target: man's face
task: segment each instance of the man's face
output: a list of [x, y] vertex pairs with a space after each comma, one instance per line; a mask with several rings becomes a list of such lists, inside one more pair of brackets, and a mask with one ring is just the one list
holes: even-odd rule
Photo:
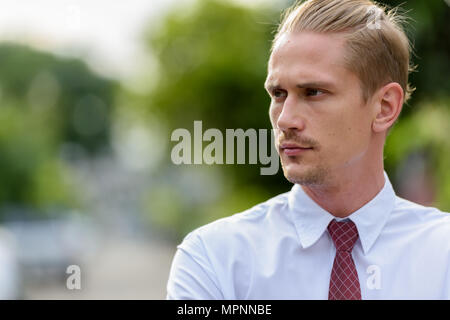
[[295, 34], [285, 34], [279, 40], [269, 60], [268, 75], [265, 86], [271, 96], [270, 119], [276, 133], [276, 143], [285, 176], [291, 182], [306, 185], [319, 185], [329, 182], [343, 173], [367, 160], [367, 155], [371, 139], [371, 124], [374, 114], [364, 103], [359, 79], [356, 75], [344, 67], [345, 42], [340, 34], [324, 34], [299, 32]]

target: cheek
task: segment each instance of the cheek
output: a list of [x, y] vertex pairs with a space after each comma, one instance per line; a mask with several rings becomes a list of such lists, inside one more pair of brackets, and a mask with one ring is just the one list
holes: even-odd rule
[[363, 137], [360, 127], [362, 126], [361, 119], [350, 114], [340, 113], [328, 118], [320, 123], [320, 134], [319, 141], [322, 145], [325, 152], [332, 158], [344, 158], [352, 154], [354, 149], [360, 149], [362, 143]]
[[367, 122], [363, 114], [347, 114], [346, 116], [337, 120], [337, 125], [329, 127], [333, 128], [328, 133], [327, 137], [335, 153], [335, 157], [343, 159], [356, 156], [360, 154], [366, 150], [368, 146], [370, 136], [367, 127]]
[[279, 106], [274, 106], [272, 103], [269, 110], [269, 114], [270, 120], [271, 122], [273, 127], [276, 128], [276, 123], [280, 114], [281, 110]]

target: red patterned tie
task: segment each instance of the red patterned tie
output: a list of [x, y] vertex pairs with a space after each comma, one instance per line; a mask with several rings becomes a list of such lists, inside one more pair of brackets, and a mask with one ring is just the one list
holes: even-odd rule
[[359, 281], [357, 271], [351, 253], [355, 243], [358, 238], [358, 232], [355, 224], [351, 221], [339, 222], [333, 219], [328, 226], [328, 230], [336, 248], [336, 254], [331, 275], [328, 300], [361, 300], [361, 294]]

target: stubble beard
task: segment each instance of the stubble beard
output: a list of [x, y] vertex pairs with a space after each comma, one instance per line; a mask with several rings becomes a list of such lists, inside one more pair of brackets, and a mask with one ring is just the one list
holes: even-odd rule
[[[317, 186], [324, 185], [327, 179], [326, 179], [329, 174], [329, 170], [324, 166], [320, 165], [306, 169], [294, 170], [298, 168], [291, 168], [289, 171], [281, 160], [283, 172], [286, 179], [293, 184], [297, 184], [305, 186]], [[295, 165], [295, 167], [299, 167], [303, 165], [299, 160]]]

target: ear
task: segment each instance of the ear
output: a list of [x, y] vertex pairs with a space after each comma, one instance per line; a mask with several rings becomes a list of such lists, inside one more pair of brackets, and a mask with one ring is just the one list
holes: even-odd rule
[[375, 117], [372, 123], [372, 130], [378, 133], [386, 131], [392, 126], [397, 119], [400, 114], [402, 108], [404, 97], [404, 93], [402, 87], [398, 83], [392, 82], [379, 89], [379, 93], [377, 96], [378, 98], [376, 102], [377, 106]]

